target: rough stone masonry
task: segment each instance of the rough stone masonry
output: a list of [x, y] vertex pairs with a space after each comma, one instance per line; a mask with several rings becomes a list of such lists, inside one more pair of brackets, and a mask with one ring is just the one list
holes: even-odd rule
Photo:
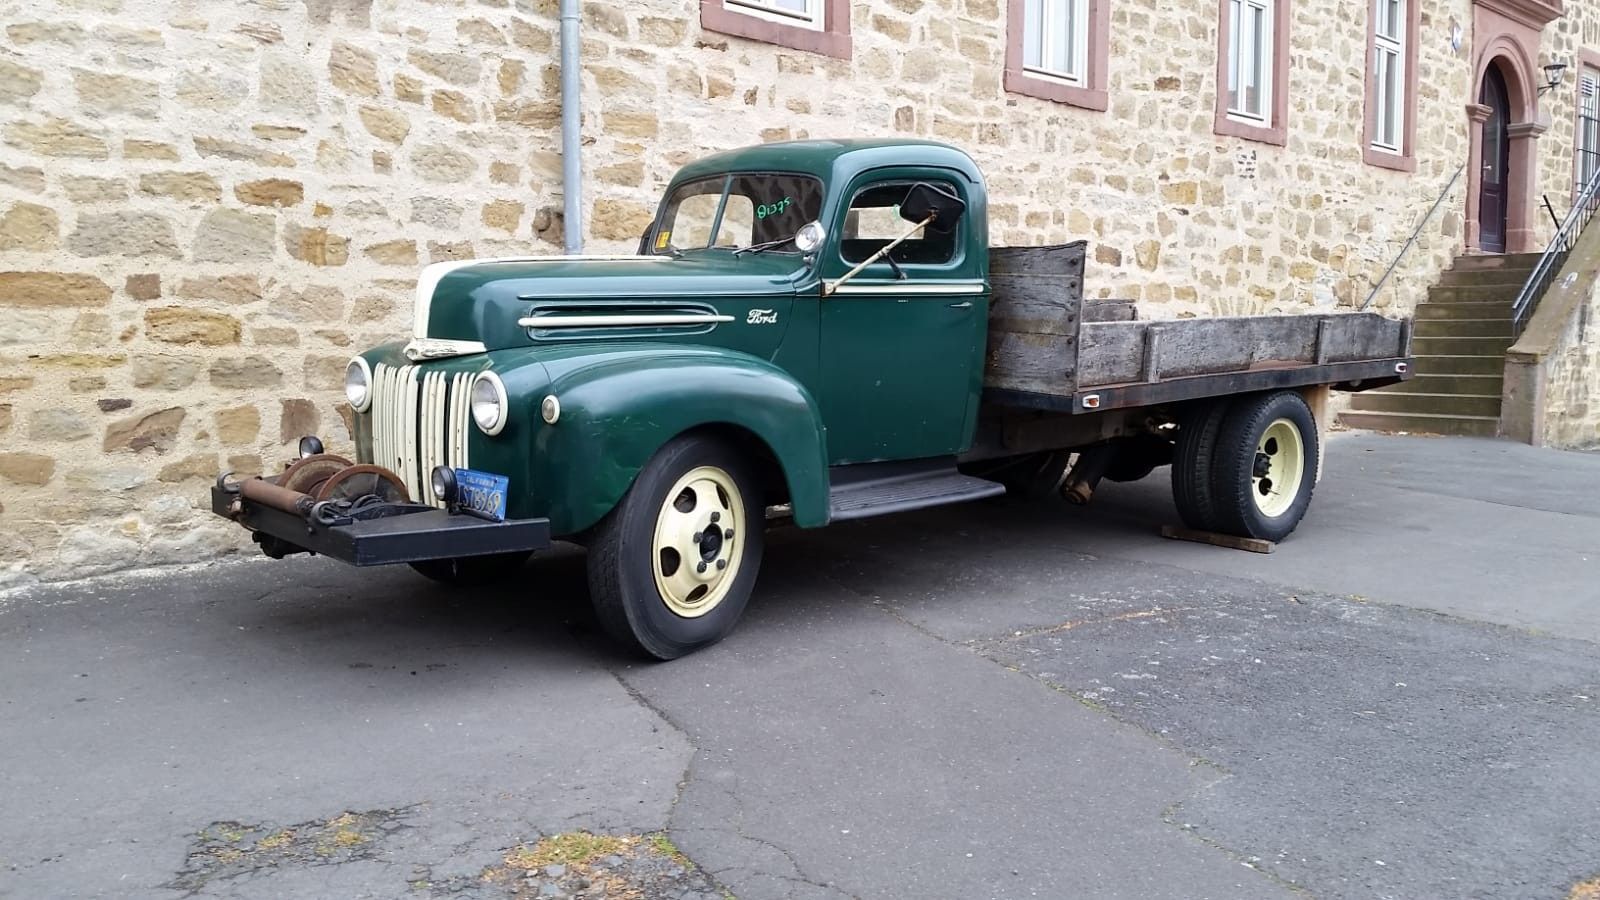
[[[217, 556], [240, 548], [242, 535], [205, 512], [206, 484], [221, 470], [247, 474], [277, 467], [301, 434], [319, 433], [335, 451], [348, 442], [340, 374], [352, 351], [405, 333], [418, 268], [435, 260], [559, 251], [562, 241], [555, 0], [0, 0], [0, 585]], [[1471, 85], [1470, 0], [1427, 3], [1422, 15], [1416, 173], [1391, 172], [1361, 162], [1365, 22], [1341, 0], [1293, 3], [1288, 146], [1278, 147], [1212, 134], [1218, 4], [1204, 0], [1112, 3], [1109, 111], [1099, 113], [1005, 92], [1002, 83], [1006, 13], [1000, 0], [891, 0], [853, 4], [851, 59], [828, 58], [704, 30], [697, 0], [583, 4], [584, 202], [589, 250], [628, 252], [651, 217], [653, 197], [676, 166], [705, 152], [753, 142], [845, 134], [929, 136], [967, 147], [989, 174], [996, 244], [1092, 239], [1090, 286], [1099, 295], [1136, 298], [1151, 317], [1349, 308], [1359, 303], [1467, 154], [1462, 98]], [[1375, 305], [1394, 312], [1409, 309], [1462, 242], [1460, 186]], [[1546, 98], [1553, 124], [1540, 143], [1540, 183], [1557, 197], [1571, 190], [1572, 90]], [[1570, 56], [1593, 17], [1592, 2], [1569, 2], [1545, 42]], [[1451, 48], [1452, 26], [1466, 27], [1467, 45]]]

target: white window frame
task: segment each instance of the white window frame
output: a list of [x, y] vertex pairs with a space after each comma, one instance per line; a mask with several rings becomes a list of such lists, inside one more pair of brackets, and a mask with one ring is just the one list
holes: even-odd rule
[[1600, 164], [1600, 132], [1600, 70], [1586, 64], [1580, 66], [1578, 81], [1578, 115], [1574, 146], [1578, 162], [1577, 167], [1578, 173], [1574, 190], [1575, 199]]
[[801, 12], [781, 8], [772, 0], [724, 0], [725, 8], [731, 11], [770, 21], [811, 30], [822, 31], [826, 30], [825, 13], [826, 0], [805, 0], [805, 10]]
[[[1224, 88], [1228, 95], [1244, 96], [1244, 91], [1236, 90], [1247, 63], [1259, 63], [1260, 93], [1260, 113], [1235, 107], [1230, 98], [1227, 104], [1227, 115], [1229, 119], [1256, 126], [1271, 127], [1272, 122], [1276, 68], [1276, 0], [1228, 0], [1228, 21], [1221, 25], [1228, 29], [1227, 71], [1228, 83]], [[1242, 36], [1242, 28], [1246, 9], [1260, 10], [1262, 17], [1261, 39], [1259, 45], [1249, 47], [1247, 55]]]
[[[1407, 42], [1411, 37], [1407, 32], [1409, 11], [1406, 4], [1415, 0], [1375, 0], [1372, 7], [1374, 43], [1371, 53], [1375, 91], [1374, 105], [1375, 111], [1372, 146], [1374, 150], [1395, 154], [1404, 153], [1406, 107], [1411, 86], [1406, 79]], [[1396, 23], [1393, 35], [1385, 33], [1386, 21], [1381, 11], [1390, 4], [1394, 5]], [[1385, 89], [1390, 78], [1395, 84], [1392, 109]], [[1384, 139], [1387, 132], [1391, 140]]]
[[[1039, 10], [1038, 33], [1029, 33], [1027, 29], [1027, 16], [1024, 12], [1023, 69], [1028, 74], [1048, 78], [1079, 87], [1087, 87], [1089, 66], [1089, 0], [1066, 0], [1065, 4], [1042, 0], [1024, 0], [1025, 6], [1037, 3]], [[1048, 67], [1043, 61], [1053, 58], [1064, 43], [1070, 46], [1070, 70], [1064, 71]], [[1039, 64], [1031, 65], [1026, 62], [1033, 48], [1037, 48]], [[1067, 21], [1060, 21], [1063, 5], [1067, 10]]]

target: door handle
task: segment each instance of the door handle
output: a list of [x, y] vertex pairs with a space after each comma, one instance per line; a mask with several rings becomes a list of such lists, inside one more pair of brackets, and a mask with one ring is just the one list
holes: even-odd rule
[[962, 302], [949, 304], [949, 308], [956, 309], [967, 309], [972, 307], [973, 305], [971, 301], [964, 301]]

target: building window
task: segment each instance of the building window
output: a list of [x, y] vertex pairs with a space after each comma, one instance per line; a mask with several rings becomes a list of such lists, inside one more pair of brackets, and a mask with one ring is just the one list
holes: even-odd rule
[[745, 13], [785, 24], [799, 26], [817, 30], [823, 30], [825, 15], [822, 0], [729, 0], [726, 5], [730, 11]]
[[1403, 151], [1402, 132], [1405, 116], [1404, 99], [1405, 85], [1404, 46], [1408, 37], [1405, 26], [1403, 0], [1376, 0], [1373, 52], [1373, 73], [1376, 84], [1375, 99], [1375, 127], [1371, 145], [1378, 149], [1398, 154]]
[[1416, 0], [1370, 0], [1368, 8], [1368, 58], [1363, 157], [1369, 164], [1405, 171], [1415, 171], [1413, 140], [1415, 131], [1416, 36], [1418, 32], [1420, 3]]
[[1005, 89], [1012, 92], [1101, 111], [1107, 109], [1106, 62], [1109, 40], [1109, 0], [1010, 0], [1008, 7]]
[[1269, 0], [1228, 0], [1228, 115], [1257, 124], [1270, 124], [1271, 73], [1273, 68], [1272, 25], [1273, 12]]
[[[1600, 169], [1600, 69], [1585, 59], [1580, 67], [1575, 130], [1575, 179], [1573, 198], [1575, 202], [1583, 189]], [[1600, 57], [1594, 57], [1587, 51], [1581, 51], [1582, 56], [1600, 61]]]
[[1086, 82], [1088, 47], [1088, 0], [1024, 0], [1024, 68], [1028, 73], [1061, 79], [1068, 83], [1082, 85]]
[[1286, 139], [1289, 48], [1289, 20], [1287, 0], [1219, 0], [1219, 39], [1217, 69], [1216, 133], [1282, 145]]
[[706, 30], [840, 58], [849, 58], [851, 54], [850, 21], [850, 0], [700, 0], [701, 25]]

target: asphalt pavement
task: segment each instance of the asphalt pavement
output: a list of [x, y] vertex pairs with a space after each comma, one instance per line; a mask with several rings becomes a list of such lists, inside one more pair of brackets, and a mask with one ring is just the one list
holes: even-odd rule
[[1175, 519], [1164, 472], [1134, 485], [1105, 485], [1091, 508], [1007, 499], [824, 529], [774, 531], [757, 595], [739, 630], [721, 645], [671, 664], [639, 664], [604, 641], [587, 613], [581, 555], [565, 550], [534, 561], [514, 586], [451, 592], [403, 571], [357, 572], [323, 560], [247, 561], [17, 591], [0, 598], [0, 897], [506, 897], [525, 885], [488, 877], [513, 849], [561, 832], [666, 836], [719, 892], [742, 898], [1561, 898], [1600, 868], [1600, 458], [1491, 441], [1340, 435], [1330, 442], [1327, 473], [1302, 528], [1269, 556], [1163, 540], [1156, 528]]

